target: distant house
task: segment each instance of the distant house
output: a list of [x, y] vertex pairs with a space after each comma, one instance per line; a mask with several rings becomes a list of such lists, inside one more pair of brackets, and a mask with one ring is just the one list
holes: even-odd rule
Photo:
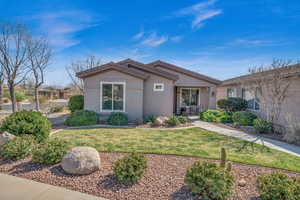
[[175, 114], [197, 114], [201, 111], [209, 108], [213, 110], [216, 106], [216, 88], [220, 81], [210, 77], [161, 61], [157, 61], [147, 64], [142, 63], [129, 59], [118, 62], [112, 62], [84, 71], [77, 73], [77, 77], [84, 79], [84, 108], [95, 111], [103, 116], [107, 116], [112, 112], [123, 112], [127, 113], [130, 120], [139, 120], [148, 115], [165, 116], [169, 116]]
[[[291, 83], [287, 92], [287, 97], [283, 103], [282, 107], [282, 111], [277, 124], [282, 126], [286, 126], [286, 119], [287, 115], [292, 116], [300, 121], [300, 65], [293, 65], [282, 68], [282, 72], [285, 78], [291, 80]], [[247, 88], [243, 88], [242, 84], [245, 80], [249, 81], [253, 80], [257, 74], [246, 75], [230, 79], [223, 81], [221, 85], [218, 86], [217, 91], [217, 100], [224, 98], [231, 97], [239, 97], [244, 99], [248, 101], [248, 109], [258, 114], [258, 115], [265, 116], [265, 114], [260, 107], [260, 102], [261, 100], [259, 96], [253, 92], [248, 92]], [[270, 70], [265, 73], [271, 76], [274, 71]]]
[[39, 89], [39, 96], [43, 96], [47, 98], [48, 99], [67, 99], [71, 96], [72, 96], [71, 92], [69, 88], [60, 89], [52, 87], [47, 87]]

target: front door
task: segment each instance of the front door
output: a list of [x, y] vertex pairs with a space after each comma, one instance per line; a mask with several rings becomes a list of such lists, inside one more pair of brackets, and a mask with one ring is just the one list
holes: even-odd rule
[[192, 114], [197, 114], [199, 105], [199, 89], [197, 88], [181, 88], [180, 95], [181, 93], [180, 100], [180, 109], [181, 113]]

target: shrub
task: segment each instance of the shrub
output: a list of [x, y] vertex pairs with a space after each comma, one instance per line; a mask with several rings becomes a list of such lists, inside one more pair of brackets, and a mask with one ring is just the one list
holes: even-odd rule
[[49, 164], [53, 164], [57, 163], [61, 161], [63, 156], [64, 156], [68, 149], [67, 143], [64, 141], [56, 139], [49, 139], [38, 145], [37, 144], [37, 148], [35, 148], [32, 154], [33, 154], [32, 160], [35, 162]]
[[204, 121], [211, 122], [231, 123], [232, 123], [232, 114], [229, 112], [225, 112], [221, 110], [210, 110], [210, 109], [205, 111], [201, 113], [200, 114], [200, 119]]
[[50, 112], [52, 113], [63, 112], [65, 108], [65, 106], [63, 105], [52, 105], [50, 108]]
[[210, 162], [196, 161], [192, 167], [187, 170], [185, 178], [185, 182], [192, 193], [199, 195], [203, 199], [209, 199], [220, 200], [227, 199], [232, 193], [234, 181], [231, 172], [221, 167], [214, 163]]
[[235, 98], [231, 97], [226, 99], [221, 99], [217, 101], [217, 104], [219, 108], [226, 111], [227, 112], [232, 112], [243, 111], [247, 109], [247, 101], [241, 98]]
[[69, 126], [84, 126], [97, 124], [99, 122], [99, 118], [96, 112], [87, 110], [76, 110], [75, 112], [71, 113], [71, 115], [66, 119], [65, 124]]
[[236, 125], [247, 126], [251, 126], [253, 125], [253, 121], [258, 117], [256, 115], [250, 112], [241, 111], [239, 112], [235, 112], [232, 117], [234, 123], [238, 124]]
[[218, 121], [216, 122], [227, 123], [231, 123], [233, 122], [232, 117], [232, 113], [230, 112], [224, 112], [219, 116], [218, 116], [216, 120]]
[[144, 119], [144, 123], [154, 123], [157, 118], [157, 117], [153, 115], [148, 115], [150, 116], [146, 116]]
[[115, 162], [113, 166], [113, 170], [116, 177], [119, 181], [126, 184], [135, 182], [141, 178], [147, 166], [147, 162], [144, 156], [144, 155], [139, 154], [135, 153], [131, 153], [131, 154]]
[[68, 103], [68, 107], [71, 112], [75, 112], [77, 110], [83, 110], [84, 104], [84, 99], [83, 95], [76, 95], [71, 97], [70, 98]]
[[177, 116], [172, 116], [164, 122], [168, 123], [167, 124], [167, 125], [172, 126], [177, 126], [181, 123]]
[[9, 159], [16, 160], [22, 159], [32, 154], [33, 149], [35, 148], [36, 142], [33, 136], [29, 135], [22, 135], [24, 136], [19, 136], [7, 143], [1, 148], [0, 152], [1, 156], [5, 159]]
[[128, 125], [128, 118], [126, 114], [121, 112], [112, 112], [109, 117], [107, 121], [109, 123], [107, 124], [119, 126], [122, 125]]
[[265, 120], [259, 119], [255, 119], [253, 122], [254, 130], [259, 133], [270, 133], [272, 130], [272, 124], [269, 122]]
[[45, 139], [48, 138], [50, 132], [51, 126], [51, 124], [49, 120], [39, 112], [23, 110], [24, 111], [17, 112], [12, 114], [6, 118], [5, 119], [2, 123], [1, 128], [2, 131], [6, 131], [15, 135], [21, 135], [26, 134], [33, 135], [40, 141]]
[[279, 172], [274, 172], [270, 174], [264, 174], [258, 177], [257, 181], [258, 185], [257, 183], [258, 190], [260, 194], [260, 198], [263, 200], [294, 200], [298, 200], [300, 197], [300, 180], [298, 179], [288, 177], [287, 175]]
[[183, 124], [187, 123], [188, 119], [187, 121], [187, 117], [183, 116], [179, 116], [177, 117], [181, 124]]

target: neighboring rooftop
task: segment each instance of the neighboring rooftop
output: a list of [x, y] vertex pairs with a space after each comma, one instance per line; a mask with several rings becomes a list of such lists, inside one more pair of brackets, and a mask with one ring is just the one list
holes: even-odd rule
[[[271, 69], [266, 71], [253, 73], [252, 74], [248, 74], [236, 77], [222, 81], [222, 84], [220, 85], [229, 85], [238, 83], [241, 79], [245, 80], [246, 79], [252, 79], [261, 74], [261, 73], [265, 73], [265, 75], [268, 75], [273, 73], [276, 69]], [[296, 76], [300, 76], [300, 64], [296, 64], [292, 65], [286, 66], [279, 68], [282, 73], [287, 77]]]

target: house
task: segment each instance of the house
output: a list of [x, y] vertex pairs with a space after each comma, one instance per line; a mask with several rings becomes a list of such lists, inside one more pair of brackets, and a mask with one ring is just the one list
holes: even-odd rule
[[108, 116], [112, 112], [125, 112], [128, 116], [130, 120], [140, 120], [149, 115], [162, 116], [170, 116], [174, 114], [197, 114], [202, 110], [209, 109], [214, 109], [216, 105], [216, 88], [220, 81], [210, 77], [161, 61], [157, 61], [146, 64], [129, 59], [118, 62], [112, 62], [90, 69], [77, 73], [77, 77], [82, 78], [84, 82], [84, 108], [88, 110], [92, 110], [104, 117]]
[[48, 86], [50, 87], [47, 87], [39, 89], [39, 96], [43, 96], [47, 98], [48, 99], [68, 99], [72, 94], [70, 88], [59, 89], [54, 87]]
[[[255, 92], [249, 92], [244, 83], [252, 81], [263, 72], [259, 72], [253, 74], [245, 75], [226, 80], [223, 81], [217, 88], [217, 100], [230, 97], [239, 97], [245, 99], [248, 103], [248, 110], [254, 112], [262, 117], [266, 117], [266, 113], [261, 108], [261, 97]], [[300, 64], [287, 66], [280, 68], [280, 73], [282, 73], [283, 80], [291, 80], [287, 82], [290, 84], [287, 91], [285, 100], [282, 105], [282, 109], [276, 124], [282, 127], [286, 127], [287, 123], [286, 119], [288, 116], [292, 117], [297, 120], [300, 120], [300, 65]], [[271, 77], [275, 75], [274, 70], [271, 70], [264, 72], [264, 76], [269, 76]], [[266, 102], [266, 107], [268, 107], [271, 102]]]

